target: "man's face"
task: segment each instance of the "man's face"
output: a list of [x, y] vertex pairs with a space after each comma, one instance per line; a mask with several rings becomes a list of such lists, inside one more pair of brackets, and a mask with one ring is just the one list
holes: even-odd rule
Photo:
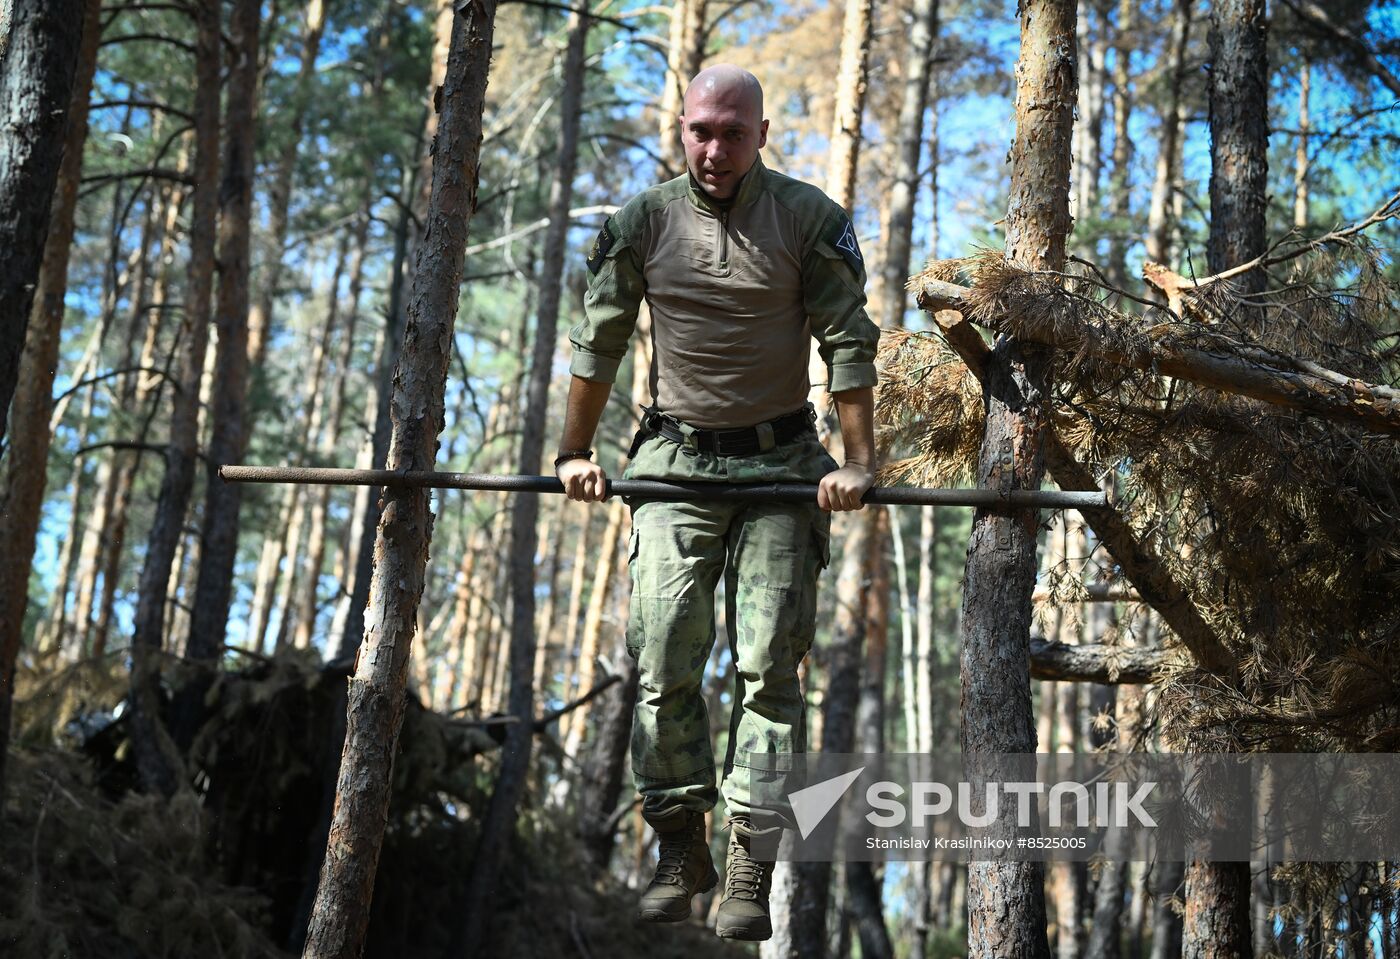
[[726, 199], [734, 195], [739, 181], [751, 168], [766, 140], [768, 121], [760, 119], [760, 110], [752, 98], [739, 93], [717, 90], [693, 91], [685, 106], [686, 112], [681, 118], [683, 145], [689, 170], [706, 193], [718, 199]]

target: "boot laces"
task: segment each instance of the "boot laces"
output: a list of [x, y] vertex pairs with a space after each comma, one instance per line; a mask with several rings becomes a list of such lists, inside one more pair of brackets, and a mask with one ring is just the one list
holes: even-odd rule
[[658, 865], [656, 871], [655, 881], [675, 885], [684, 885], [683, 874], [693, 836], [688, 829], [674, 832], [659, 833]]
[[764, 875], [764, 864], [752, 859], [744, 845], [736, 838], [730, 845], [728, 868], [728, 893], [731, 897], [753, 901], [758, 900]]

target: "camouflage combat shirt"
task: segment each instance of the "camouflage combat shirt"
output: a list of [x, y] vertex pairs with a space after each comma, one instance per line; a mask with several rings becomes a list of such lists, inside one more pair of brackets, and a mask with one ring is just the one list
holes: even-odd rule
[[652, 313], [653, 356], [650, 387], [659, 410], [701, 428], [731, 428], [755, 425], [801, 408], [808, 398], [808, 352], [813, 336], [828, 370], [827, 388], [833, 392], [876, 385], [874, 360], [879, 331], [865, 313], [865, 266], [846, 212], [816, 187], [772, 171], [757, 159], [727, 207], [714, 203], [687, 174], [641, 192], [606, 221], [588, 258], [590, 277], [583, 320], [571, 329], [571, 373], [587, 380], [614, 382], [644, 299]]

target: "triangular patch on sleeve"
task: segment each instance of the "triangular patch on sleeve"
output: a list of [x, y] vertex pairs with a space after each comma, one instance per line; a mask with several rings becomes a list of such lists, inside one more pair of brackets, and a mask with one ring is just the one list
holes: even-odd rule
[[591, 274], [597, 275], [609, 251], [616, 241], [616, 236], [613, 230], [613, 219], [608, 218], [596, 238], [587, 259], [587, 265]]
[[837, 221], [835, 225], [829, 233], [828, 238], [830, 245], [840, 253], [852, 270], [858, 273], [864, 269], [864, 262], [852, 224], [848, 217], [841, 216]]

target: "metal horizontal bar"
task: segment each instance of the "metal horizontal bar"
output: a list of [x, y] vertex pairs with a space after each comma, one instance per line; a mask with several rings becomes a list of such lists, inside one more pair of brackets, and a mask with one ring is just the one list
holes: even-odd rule
[[[563, 486], [557, 478], [543, 476], [293, 467], [267, 467], [227, 465], [218, 468], [221, 479], [231, 482], [288, 483], [323, 485], [360, 485], [419, 488], [444, 488], [531, 493], [563, 493]], [[1109, 508], [1103, 491], [1012, 490], [1007, 493], [989, 489], [935, 489], [896, 487], [875, 487], [866, 492], [862, 502], [873, 505], [950, 506], [994, 507]], [[608, 495], [666, 500], [762, 501], [803, 503], [816, 501], [817, 485], [781, 483], [736, 484], [639, 480], [608, 480]]]

